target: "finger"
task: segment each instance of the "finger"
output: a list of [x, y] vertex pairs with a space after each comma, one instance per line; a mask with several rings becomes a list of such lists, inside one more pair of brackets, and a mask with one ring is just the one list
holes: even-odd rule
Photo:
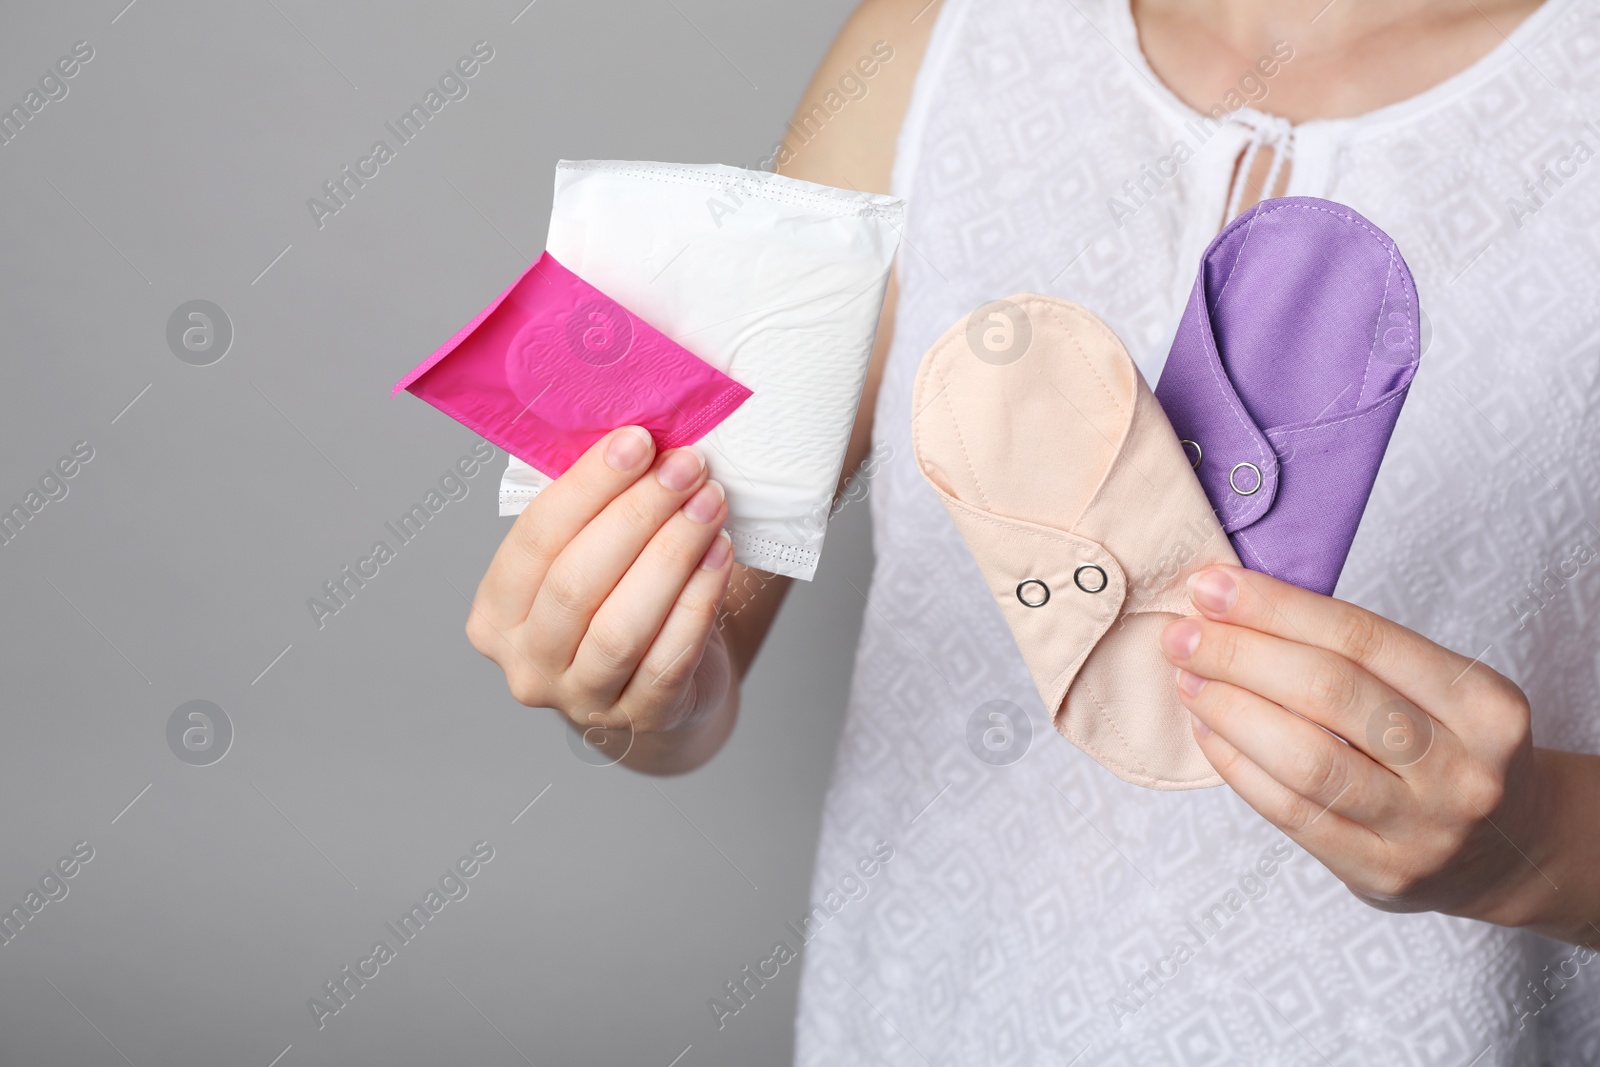
[[574, 535], [550, 565], [533, 601], [527, 620], [540, 638], [540, 653], [560, 671], [569, 667], [592, 617], [646, 545], [706, 479], [705, 461], [691, 448], [680, 448], [661, 454], [651, 475], [639, 478], [608, 504], [595, 518]]
[[1179, 699], [1203, 726], [1222, 738], [1245, 759], [1286, 790], [1324, 810], [1330, 810], [1359, 823], [1377, 828], [1388, 824], [1396, 812], [1403, 810], [1408, 788], [1393, 773], [1311, 723], [1256, 694], [1223, 681], [1209, 680], [1180, 669], [1177, 680]]
[[708, 481], [655, 534], [597, 609], [574, 656], [568, 675], [579, 688], [615, 698], [629, 679], [716, 537], [727, 511], [723, 490], [716, 481]]
[[1456, 703], [1451, 687], [1474, 663], [1385, 618], [1346, 602], [1318, 595], [1267, 575], [1237, 567], [1217, 565], [1203, 569], [1189, 579], [1190, 599], [1205, 616], [1325, 650], [1361, 666], [1395, 690], [1423, 707], [1444, 709]]
[[1426, 716], [1363, 668], [1329, 651], [1242, 627], [1190, 616], [1169, 624], [1162, 632], [1161, 643], [1169, 662], [1204, 678], [1228, 682], [1285, 708], [1336, 734], [1375, 759], [1383, 760], [1389, 753], [1376, 749], [1370, 737], [1374, 719], [1399, 706], [1422, 718]]
[[1223, 779], [1251, 808], [1325, 863], [1337, 856], [1342, 861], [1339, 866], [1364, 866], [1381, 859], [1381, 840], [1364, 826], [1347, 818], [1336, 810], [1317, 804], [1285, 786], [1259, 767], [1222, 735], [1208, 729], [1201, 723], [1194, 731], [1196, 740], [1209, 761]]
[[466, 632], [472, 645], [483, 655], [505, 670], [508, 687], [515, 699], [527, 706], [544, 706], [556, 691], [556, 682], [548, 668], [537, 663], [524, 646], [526, 634], [521, 628], [514, 626], [507, 628], [498, 624], [475, 603], [469, 609]]
[[[683, 692], [698, 670], [727, 589], [733, 554], [728, 536], [724, 531], [715, 539], [681, 593], [666, 620], [619, 697], [618, 704], [642, 718], [672, 700], [672, 696]], [[702, 691], [696, 703], [702, 705], [721, 697], [722, 693]], [[706, 682], [725, 691], [731, 679], [724, 675]]]
[[528, 504], [502, 542], [479, 585], [475, 602], [499, 626], [510, 626], [525, 620], [549, 567], [572, 538], [647, 470], [655, 448], [648, 432], [637, 426], [623, 426], [602, 438]]

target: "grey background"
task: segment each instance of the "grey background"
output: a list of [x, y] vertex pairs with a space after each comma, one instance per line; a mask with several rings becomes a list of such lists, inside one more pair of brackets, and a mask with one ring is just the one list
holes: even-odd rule
[[[706, 1003], [805, 912], [810, 864], [857, 631], [870, 560], [865, 505], [851, 504], [835, 523], [817, 582], [796, 588], [747, 686], [742, 723], [722, 756], [692, 777], [657, 781], [577, 760], [552, 713], [519, 707], [461, 632], [468, 597], [509, 522], [494, 515], [502, 456], [319, 631], [305, 603], [435, 485], [475, 436], [390, 385], [495, 295], [542, 248], [556, 158], [616, 157], [756, 164], [765, 158], [851, 3], [696, 0], [470, 0], [453, 4], [121, 1], [7, 4], [0, 25], [0, 100], [9, 108], [79, 39], [96, 55], [0, 154], [0, 309], [7, 346], [0, 406], [0, 506], [9, 509], [80, 439], [95, 456], [0, 554], [4, 730], [0, 753], [0, 904], [9, 909], [80, 839], [96, 855], [0, 954], [0, 1065], [365, 1064], [758, 1064], [789, 1058], [797, 964], [718, 1033]], [[319, 231], [304, 202], [370, 144], [480, 38], [496, 53], [455, 101]], [[372, 945], [478, 839], [497, 850], [469, 888], [319, 1032], [305, 1001]], [[167, 317], [192, 299], [214, 300], [233, 321], [232, 349], [213, 366], [188, 366], [167, 349]], [[168, 716], [194, 698], [221, 705], [236, 732], [230, 752], [213, 766], [188, 766], [167, 747]]]

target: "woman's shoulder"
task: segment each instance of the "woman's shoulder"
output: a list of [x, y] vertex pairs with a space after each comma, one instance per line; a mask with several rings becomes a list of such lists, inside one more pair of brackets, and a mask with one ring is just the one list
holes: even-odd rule
[[842, 26], [801, 98], [776, 153], [775, 170], [802, 179], [864, 191], [889, 192], [898, 133], [905, 118], [931, 34], [945, 0], [864, 0]]

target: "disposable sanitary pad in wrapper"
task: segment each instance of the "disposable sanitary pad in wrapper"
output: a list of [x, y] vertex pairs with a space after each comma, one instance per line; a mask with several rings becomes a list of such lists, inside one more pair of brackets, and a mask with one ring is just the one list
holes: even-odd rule
[[[573, 273], [752, 394], [694, 444], [727, 494], [729, 531], [738, 563], [809, 581], [815, 572], [834, 493], [859, 402], [905, 205], [893, 196], [836, 189], [783, 176], [725, 166], [613, 161], [562, 161], [557, 169], [547, 252]], [[518, 514], [552, 478], [513, 457], [501, 482], [500, 514]]]

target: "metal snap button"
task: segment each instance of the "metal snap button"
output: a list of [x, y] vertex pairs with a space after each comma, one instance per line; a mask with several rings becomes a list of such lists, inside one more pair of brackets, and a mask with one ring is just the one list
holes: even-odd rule
[[[1080, 590], [1092, 594], [1096, 594], [1106, 589], [1109, 583], [1109, 579], [1105, 570], [1098, 565], [1088, 564], [1077, 568], [1074, 574], [1074, 581]], [[1091, 572], [1098, 575], [1098, 584], [1085, 584], [1085, 572]], [[1091, 574], [1090, 581], [1094, 579]]]
[[1191, 445], [1193, 449], [1193, 457], [1190, 462], [1193, 469], [1197, 469], [1200, 464], [1203, 455], [1201, 447], [1197, 442], [1187, 439], [1182, 439], [1180, 442], [1187, 456]]
[[[1229, 485], [1237, 495], [1248, 497], [1256, 493], [1264, 483], [1264, 479], [1259, 468], [1251, 462], [1241, 462], [1233, 467], [1229, 475]], [[1242, 469], [1247, 469], [1254, 472], [1256, 476], [1255, 484], [1250, 489], [1243, 489], [1238, 486], [1235, 475]]]
[[1038, 579], [1027, 579], [1017, 585], [1016, 592], [1017, 599], [1025, 606], [1032, 608], [1042, 607], [1049, 601], [1051, 593], [1047, 584]]

